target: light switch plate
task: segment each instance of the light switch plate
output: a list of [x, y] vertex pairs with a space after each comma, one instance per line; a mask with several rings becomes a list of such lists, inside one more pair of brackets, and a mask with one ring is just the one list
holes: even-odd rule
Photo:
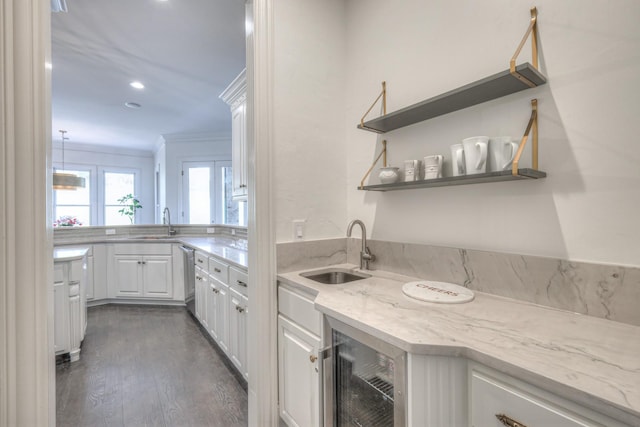
[[294, 220], [293, 223], [293, 240], [296, 241], [301, 241], [305, 239], [305, 226], [306, 220]]
[[116, 230], [114, 229], [106, 229], [105, 231], [106, 235], [114, 235], [116, 234]]
[[215, 227], [210, 227], [206, 229], [206, 232], [209, 234], [214, 234], [215, 232]]

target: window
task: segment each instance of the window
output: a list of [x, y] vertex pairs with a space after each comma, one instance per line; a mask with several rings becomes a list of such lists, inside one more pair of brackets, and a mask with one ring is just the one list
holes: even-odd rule
[[135, 224], [136, 220], [135, 215], [131, 218], [118, 212], [124, 207], [118, 200], [130, 194], [136, 196], [135, 185], [135, 173], [123, 172], [116, 172], [104, 171], [104, 225], [120, 225]]
[[195, 162], [188, 161], [183, 163], [183, 210], [182, 214], [183, 222], [189, 224], [211, 224], [246, 225], [246, 203], [235, 201], [232, 197], [232, 169], [230, 161], [217, 161]]
[[76, 218], [80, 225], [86, 226], [93, 225], [91, 203], [91, 193], [92, 189], [91, 174], [91, 170], [62, 170], [58, 169], [54, 172], [63, 173], [69, 173], [74, 174], [85, 179], [85, 187], [74, 190], [54, 190], [54, 219], [57, 221], [62, 219], [62, 217], [69, 217]]

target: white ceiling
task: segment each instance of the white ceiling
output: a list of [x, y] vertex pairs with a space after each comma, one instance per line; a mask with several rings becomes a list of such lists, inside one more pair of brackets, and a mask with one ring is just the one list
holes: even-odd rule
[[[59, 129], [67, 129], [70, 142], [94, 144], [152, 150], [161, 135], [190, 134], [230, 134], [231, 122], [229, 107], [217, 97], [245, 66], [244, 0], [67, 0], [68, 13], [52, 13], [52, 128], [54, 142], [59, 140]], [[137, 91], [128, 84], [135, 80], [142, 82], [146, 88]], [[125, 101], [142, 104], [140, 109], [126, 108]]]

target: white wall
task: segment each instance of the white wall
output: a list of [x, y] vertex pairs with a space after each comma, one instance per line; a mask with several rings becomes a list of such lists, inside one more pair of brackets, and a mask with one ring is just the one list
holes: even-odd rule
[[[640, 151], [638, 143], [640, 106], [636, 99], [640, 91], [640, 28], [635, 21], [640, 15], [640, 3], [630, 0], [612, 3], [597, 1], [491, 1], [353, 0], [348, 1], [348, 98], [348, 217], [363, 219], [376, 239], [512, 252], [615, 264], [640, 265], [640, 229], [637, 212], [640, 207]], [[503, 183], [382, 193], [356, 191], [359, 181], [380, 148], [377, 135], [355, 129], [356, 123], [376, 96], [382, 80], [387, 80], [389, 112], [406, 106], [508, 68], [509, 60], [527, 27], [533, 3], [538, 7], [541, 69], [549, 84], [386, 134], [391, 160], [397, 167], [404, 160], [440, 153], [448, 156], [448, 147], [471, 135], [509, 135], [520, 138], [530, 115], [530, 98], [539, 99], [540, 167], [549, 177], [538, 182]], [[531, 61], [531, 50], [527, 44], [518, 62]]]
[[346, 226], [346, 198], [345, 119], [344, 115], [345, 95], [345, 2], [341, 0], [314, 1], [280, 0], [274, 4], [274, 107], [273, 116], [275, 149], [273, 153], [274, 177], [274, 204], [276, 223], [276, 238], [278, 242], [292, 241], [293, 237], [292, 220], [306, 220], [306, 239], [317, 239], [340, 235]]
[[162, 157], [162, 150], [164, 150], [165, 170], [165, 179], [164, 194], [165, 199], [159, 208], [169, 207], [171, 214], [171, 220], [175, 223], [184, 223], [179, 214], [182, 209], [182, 181], [181, 170], [183, 161], [231, 160], [231, 136], [199, 135], [188, 135], [164, 135], [165, 142], [156, 152], [156, 165]]
[[[139, 194], [135, 194], [144, 208], [135, 213], [140, 224], [154, 224], [154, 160], [152, 152], [95, 145], [65, 142], [64, 159], [65, 166], [69, 169], [76, 165], [81, 165], [111, 168], [131, 168], [140, 170]], [[54, 141], [53, 154], [53, 167], [62, 167], [62, 153], [60, 141]]]

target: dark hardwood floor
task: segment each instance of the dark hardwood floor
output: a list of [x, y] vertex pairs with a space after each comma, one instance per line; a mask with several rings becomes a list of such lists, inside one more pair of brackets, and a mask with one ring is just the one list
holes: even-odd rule
[[56, 371], [57, 405], [57, 426], [64, 426], [247, 426], [247, 394], [184, 308], [107, 305], [88, 309], [88, 326], [79, 361], [73, 363], [65, 362], [58, 365]]

